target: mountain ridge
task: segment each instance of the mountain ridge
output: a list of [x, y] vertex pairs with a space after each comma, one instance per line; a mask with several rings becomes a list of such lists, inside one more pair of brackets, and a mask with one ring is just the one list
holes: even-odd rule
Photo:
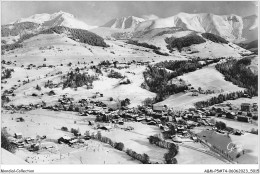
[[23, 22], [31, 22], [36, 23], [42, 25], [42, 27], [47, 28], [49, 28], [57, 26], [62, 26], [72, 28], [83, 29], [88, 30], [94, 28], [96, 28], [96, 26], [91, 26], [82, 21], [78, 19], [72, 14], [61, 11], [51, 14], [46, 13], [38, 14], [33, 15], [26, 18], [22, 18], [10, 24], [15, 24]]
[[[142, 22], [135, 28], [135, 31], [143, 31], [158, 28], [176, 27], [180, 27], [186, 29], [204, 33], [205, 32], [215, 34], [220, 36], [230, 41], [239, 42], [247, 40], [247, 35], [251, 34], [249, 29], [255, 28], [253, 29], [258, 28], [258, 23], [256, 22], [258, 17], [256, 16], [250, 16], [243, 18], [240, 16], [232, 14], [230, 15], [217, 15], [209, 13], [203, 13], [191, 14], [182, 12], [176, 15], [165, 18], [161, 18]], [[247, 25], [246, 27], [243, 25], [244, 21], [247, 21]]]

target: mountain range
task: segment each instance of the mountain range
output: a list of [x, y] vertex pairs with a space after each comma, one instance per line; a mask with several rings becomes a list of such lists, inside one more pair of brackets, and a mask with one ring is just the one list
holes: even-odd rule
[[[135, 31], [145, 31], [153, 29], [161, 28], [174, 27], [180, 27], [184, 29], [191, 30], [198, 32], [205, 33], [211, 33], [222, 37], [227, 40], [235, 42], [247, 41], [251, 41], [252, 37], [257, 39], [257, 35], [255, 36], [258, 27], [257, 16], [253, 16], [243, 17], [235, 15], [217, 15], [205, 13], [196, 14], [181, 13], [167, 18], [163, 18], [145, 21], [139, 24], [135, 29]], [[251, 36], [248, 38], [246, 37]]]
[[11, 35], [12, 36], [20, 35], [26, 33], [32, 33], [57, 26], [61, 26], [79, 29], [90, 30], [95, 33], [104, 36], [103, 33], [108, 33], [109, 36], [116, 36], [116, 39], [122, 35], [127, 38], [132, 37], [139, 33], [147, 33], [155, 29], [165, 29], [169, 30], [169, 28], [180, 28], [184, 30], [189, 30], [201, 33], [211, 33], [220, 36], [229, 41], [238, 43], [241, 42], [250, 42], [257, 39], [258, 23], [258, 17], [255, 15], [244, 17], [236, 15], [218, 15], [206, 13], [191, 14], [185, 13], [180, 13], [171, 17], [148, 20], [134, 16], [122, 17], [113, 19], [110, 21], [99, 27], [95, 26], [91, 26], [78, 19], [72, 14], [61, 11], [51, 14], [44, 13], [42, 14], [36, 14], [26, 18], [22, 18], [9, 24], [1, 26], [2, 30], [1, 31], [3, 37]]

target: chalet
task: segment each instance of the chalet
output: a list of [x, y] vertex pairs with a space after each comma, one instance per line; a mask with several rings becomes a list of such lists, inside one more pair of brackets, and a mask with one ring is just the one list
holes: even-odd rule
[[178, 126], [177, 128], [177, 132], [179, 133], [183, 133], [181, 132], [185, 131], [185, 127], [183, 126]]
[[118, 122], [119, 125], [124, 125], [124, 121], [121, 119], [119, 119]]
[[112, 129], [112, 127], [110, 126], [102, 126], [100, 127], [98, 128], [100, 129], [105, 130], [109, 130], [108, 131]]
[[25, 120], [21, 117], [17, 118], [16, 117], [16, 122], [23, 122]]
[[152, 111], [166, 111], [167, 109], [167, 105], [158, 105], [154, 104], [152, 109], [154, 110]]
[[70, 141], [71, 139], [72, 138], [66, 135], [64, 136], [59, 138], [58, 141], [59, 144], [63, 143], [67, 144], [71, 144]]
[[194, 92], [193, 91], [192, 96], [198, 96], [198, 92]]
[[189, 112], [193, 112], [191, 111], [195, 112], [196, 110], [196, 108], [189, 108]]
[[242, 103], [241, 106], [241, 111], [250, 111], [251, 109], [251, 104], [249, 103]]
[[232, 133], [235, 135], [242, 135], [243, 134], [240, 130], [236, 130]]
[[172, 142], [173, 141], [177, 143], [181, 143], [182, 141], [182, 139], [180, 137], [176, 136], [172, 138]]
[[226, 114], [226, 118], [233, 119], [235, 118], [235, 113], [233, 112], [229, 112], [227, 113]]
[[140, 117], [136, 117], [135, 120], [138, 122], [146, 120], [145, 119], [145, 117], [143, 116], [138, 116]]
[[21, 139], [22, 137], [22, 133], [15, 133], [14, 136], [16, 139]]
[[49, 96], [56, 95], [54, 91], [52, 90], [51, 91], [50, 90], [48, 94]]
[[148, 122], [152, 120], [152, 117], [146, 117], [146, 121]]
[[237, 116], [237, 121], [245, 122], [249, 122], [250, 118], [249, 120], [249, 117], [243, 116]]
[[204, 61], [199, 61], [197, 62], [201, 65], [205, 65], [207, 63]]
[[30, 144], [32, 145], [27, 149], [30, 151], [38, 151], [40, 148], [40, 144], [38, 143], [34, 144]]
[[169, 116], [167, 117], [169, 122], [172, 122], [173, 121], [173, 117], [171, 116]]

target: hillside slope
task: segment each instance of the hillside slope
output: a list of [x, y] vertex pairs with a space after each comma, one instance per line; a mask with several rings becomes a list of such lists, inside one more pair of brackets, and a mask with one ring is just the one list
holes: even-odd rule
[[[203, 58], [207, 58], [230, 57], [240, 57], [245, 54], [250, 54], [251, 52], [244, 49], [230, 42], [224, 43], [214, 42], [202, 36], [204, 34], [193, 31], [174, 27], [172, 28], [157, 28], [145, 31], [136, 32], [132, 39], [137, 41], [140, 43], [147, 43], [155, 46], [160, 47], [160, 51], [168, 53], [172, 55], [184, 56], [190, 58], [196, 58], [198, 57]], [[202, 38], [206, 42], [198, 44], [192, 44], [186, 47], [183, 47], [181, 51], [176, 48], [169, 50], [166, 41], [168, 37], [172, 40], [179, 38], [191, 38], [194, 36], [198, 36]]]

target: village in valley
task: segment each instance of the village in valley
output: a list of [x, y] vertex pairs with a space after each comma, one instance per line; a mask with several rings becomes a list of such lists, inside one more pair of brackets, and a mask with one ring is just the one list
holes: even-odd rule
[[[1, 26], [2, 37], [1, 74], [1, 160], [3, 164], [257, 164], [259, 151], [258, 136], [258, 57], [257, 51], [238, 44], [231, 39], [239, 36], [219, 36], [208, 31], [201, 32], [191, 28], [182, 28], [169, 22], [166, 27], [160, 27], [160, 18], [153, 21], [154, 25], [148, 20], [132, 17], [132, 28], [118, 28], [120, 20], [116, 20], [115, 24], [108, 23], [101, 27], [85, 29], [83, 24], [74, 27], [67, 24], [72, 21], [80, 22], [72, 15], [61, 11], [50, 15], [40, 14]], [[65, 24], [46, 26], [58, 18], [67, 21]], [[181, 13], [173, 17], [180, 20], [192, 14]], [[206, 14], [195, 14], [204, 20]], [[47, 20], [40, 24], [35, 20]], [[232, 18], [242, 18], [231, 14]], [[128, 26], [129, 22], [121, 25]]]

